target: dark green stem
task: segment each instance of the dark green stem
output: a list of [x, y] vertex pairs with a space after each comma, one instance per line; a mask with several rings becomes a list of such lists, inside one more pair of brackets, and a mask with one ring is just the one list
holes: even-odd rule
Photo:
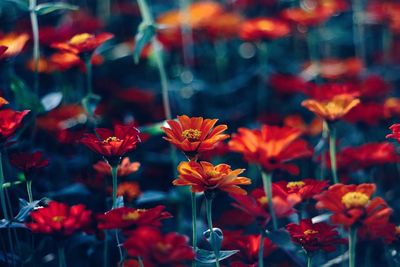
[[32, 187], [32, 182], [31, 180], [27, 180], [26, 182], [26, 186], [27, 192], [29, 203], [32, 203], [33, 202]]
[[112, 209], [115, 209], [116, 207], [117, 193], [118, 183], [117, 179], [118, 169], [118, 165], [114, 166], [111, 166], [112, 184]]
[[66, 267], [65, 252], [64, 246], [60, 245], [59, 247], [58, 245], [58, 257], [59, 267]]
[[307, 255], [307, 267], [312, 267], [312, 257], [309, 255]]
[[264, 191], [266, 195], [268, 202], [269, 210], [273, 225], [273, 229], [276, 230], [278, 229], [277, 220], [275, 212], [273, 205], [272, 197], [272, 173], [267, 173], [263, 171], [261, 172], [262, 178]]
[[264, 231], [265, 230], [261, 229], [260, 238], [260, 240], [258, 252], [258, 267], [264, 267], [264, 260]]
[[5, 194], [4, 190], [5, 190], [3, 186], [4, 182], [4, 175], [2, 161], [2, 152], [0, 149], [0, 200], [3, 213], [4, 218], [7, 220], [9, 220], [8, 212], [6, 202]]
[[[196, 197], [196, 193], [193, 193], [192, 191], [191, 196], [192, 215], [192, 246], [194, 251], [196, 252], [197, 248], [197, 208]], [[194, 259], [191, 266], [196, 267], [196, 262]]]
[[216, 261], [215, 263], [216, 267], [218, 267], [220, 266], [219, 261], [219, 251], [218, 253], [217, 248], [214, 247], [215, 241], [215, 235], [213, 230], [212, 215], [212, 199], [210, 199], [206, 197], [206, 213], [207, 221], [210, 232], [210, 234], [213, 246], [214, 252], [215, 257]]
[[357, 228], [353, 226], [353, 227], [350, 228], [349, 233], [348, 241], [349, 243], [349, 267], [355, 267], [356, 255], [356, 251], [357, 233]]
[[33, 42], [33, 49], [34, 71], [34, 91], [37, 95], [38, 94], [39, 86], [39, 71], [38, 73], [39, 67], [40, 52], [39, 47], [39, 28], [37, 16], [35, 9], [37, 4], [37, 0], [29, 0], [30, 18], [32, 30]]
[[144, 264], [142, 259], [139, 255], [138, 259], [139, 265], [140, 267], [144, 267]]
[[329, 150], [331, 167], [333, 182], [335, 184], [339, 182], [337, 173], [337, 169], [336, 150], [336, 128], [331, 124], [329, 127]]

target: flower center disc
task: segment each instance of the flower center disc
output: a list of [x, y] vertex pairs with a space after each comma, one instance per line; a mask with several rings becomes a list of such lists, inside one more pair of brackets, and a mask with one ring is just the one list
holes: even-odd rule
[[353, 208], [363, 207], [366, 206], [369, 201], [369, 197], [365, 194], [360, 192], [347, 192], [342, 198], [342, 202], [348, 209]]
[[114, 136], [110, 136], [112, 137], [109, 137], [102, 142], [105, 143], [118, 142], [122, 141], [122, 140]]
[[297, 181], [293, 182], [289, 182], [287, 185], [287, 188], [292, 189], [301, 188], [306, 184], [302, 181]]
[[182, 137], [183, 137], [187, 139], [191, 142], [197, 141], [199, 140], [202, 133], [200, 130], [194, 129], [187, 129], [182, 132]]
[[319, 232], [319, 231], [311, 229], [308, 229], [305, 231], [304, 232], [305, 235], [309, 235], [318, 234]]
[[83, 34], [79, 34], [74, 36], [70, 39], [69, 43], [73, 45], [77, 45], [81, 44], [85, 42], [89, 39], [93, 37], [93, 35], [86, 33], [81, 33]]

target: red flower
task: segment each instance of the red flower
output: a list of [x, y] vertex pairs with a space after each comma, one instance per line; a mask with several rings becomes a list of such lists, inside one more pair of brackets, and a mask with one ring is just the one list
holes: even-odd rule
[[238, 133], [233, 135], [231, 140], [229, 143], [230, 149], [233, 151], [242, 153], [245, 159], [249, 162], [254, 162], [262, 166], [265, 171], [270, 172], [278, 169], [287, 171], [292, 174], [296, 174], [300, 171], [296, 165], [288, 163], [287, 162], [292, 160], [312, 156], [312, 150], [309, 146], [306, 141], [299, 139], [301, 132], [300, 130], [288, 127], [282, 127], [263, 125], [261, 130], [252, 130], [245, 128], [239, 128]]
[[138, 129], [130, 125], [116, 125], [113, 131], [103, 128], [99, 128], [95, 129], [97, 136], [93, 134], [86, 134], [81, 140], [81, 142], [93, 151], [100, 154], [109, 159], [113, 159], [121, 157], [128, 152], [136, 148], [136, 144], [140, 142], [139, 133]]
[[15, 153], [10, 156], [10, 161], [13, 165], [19, 169], [20, 169], [25, 172], [25, 175], [37, 169], [43, 168], [47, 166], [48, 166], [49, 162], [48, 160], [43, 158], [43, 154], [41, 151], [37, 151], [32, 153], [25, 152], [19, 153]]
[[382, 121], [386, 119], [385, 108], [383, 104], [381, 103], [367, 102], [369, 103], [361, 103], [352, 109], [344, 116], [344, 120], [351, 123], [364, 123], [368, 125], [377, 125]]
[[124, 231], [128, 231], [133, 230], [139, 227], [144, 226], [159, 227], [161, 224], [161, 220], [171, 218], [171, 214], [165, 211], [164, 212], [165, 206], [160, 205], [154, 208], [148, 209], [138, 209], [126, 207], [117, 208], [100, 215], [98, 215], [98, 225], [99, 229], [123, 229]]
[[195, 254], [192, 248], [188, 244], [189, 239], [185, 236], [172, 232], [164, 235], [157, 229], [146, 227], [142, 227], [133, 232], [131, 236], [125, 241], [124, 246], [129, 256], [136, 257], [140, 256], [143, 260], [144, 266], [149, 267], [169, 266], [170, 267], [183, 267], [188, 266], [188, 263], [194, 259]]
[[279, 94], [286, 95], [291, 95], [297, 93], [303, 93], [306, 91], [307, 85], [306, 81], [304, 81], [301, 77], [293, 75], [276, 74], [272, 74], [270, 78], [269, 83], [273, 89], [275, 89]]
[[14, 133], [21, 125], [21, 123], [24, 117], [30, 112], [29, 110], [19, 111], [14, 111], [10, 109], [3, 109], [5, 110], [0, 110], [0, 143], [1, 143], [5, 141], [14, 134]]
[[348, 240], [340, 238], [335, 226], [332, 226], [326, 223], [312, 223], [311, 219], [302, 219], [299, 225], [292, 223], [287, 225], [286, 228], [290, 235], [293, 242], [302, 246], [304, 250], [308, 253], [314, 252], [319, 250], [323, 250], [326, 252], [331, 252], [336, 250], [335, 245], [342, 244], [346, 244]]
[[377, 225], [373, 225], [373, 227], [369, 227], [369, 225], [366, 226], [359, 229], [358, 234], [359, 238], [363, 240], [377, 240], [382, 239], [386, 244], [390, 244], [391, 243], [398, 238], [396, 235], [396, 228], [395, 224], [388, 222], [384, 222]]
[[7, 46], [0, 45], [0, 58], [1, 60], [2, 56], [8, 48]]
[[134, 182], [123, 182], [119, 184], [117, 190], [117, 196], [123, 196], [124, 200], [126, 200], [129, 202], [133, 201], [136, 198], [141, 194], [140, 188], [138, 183]]
[[396, 139], [400, 144], [400, 124], [393, 124], [390, 128], [391, 131], [392, 129], [392, 133], [387, 135], [386, 134], [386, 138], [391, 138]]
[[[139, 169], [141, 163], [137, 162], [130, 162], [129, 156], [122, 159], [122, 160], [118, 167], [117, 173], [118, 177], [121, 177], [126, 176], [135, 172]], [[93, 165], [93, 168], [99, 173], [106, 175], [111, 175], [111, 169], [110, 165], [103, 161], [98, 161], [97, 163]]]
[[69, 236], [76, 232], [86, 230], [90, 225], [92, 212], [86, 209], [85, 205], [82, 204], [71, 206], [62, 203], [51, 201], [48, 206], [37, 209], [31, 212], [30, 215], [32, 222], [25, 224], [33, 233], [50, 234], [58, 237]]
[[308, 124], [304, 121], [303, 117], [299, 115], [290, 115], [286, 117], [285, 118], [283, 124], [286, 126], [294, 128], [301, 130], [302, 133], [309, 136], [314, 136], [318, 135], [322, 132], [323, 128], [323, 121], [320, 117], [316, 117]]
[[269, 18], [254, 18], [256, 19], [251, 19], [244, 21], [239, 29], [239, 35], [242, 40], [249, 41], [258, 41], [263, 39], [272, 40], [280, 38], [285, 36], [290, 33], [290, 29], [289, 25], [285, 22], [277, 19]]
[[294, 181], [290, 182], [286, 181], [280, 181], [273, 184], [277, 185], [279, 187], [288, 194], [296, 194], [300, 196], [302, 200], [310, 199], [314, 197], [316, 195], [322, 192], [324, 188], [328, 187], [328, 182], [326, 181], [320, 181], [313, 179], [304, 179], [300, 181]]
[[315, 26], [329, 19], [334, 13], [334, 11], [329, 8], [319, 7], [312, 9], [294, 8], [287, 9], [282, 12], [282, 17], [294, 23], [296, 23], [305, 26]]

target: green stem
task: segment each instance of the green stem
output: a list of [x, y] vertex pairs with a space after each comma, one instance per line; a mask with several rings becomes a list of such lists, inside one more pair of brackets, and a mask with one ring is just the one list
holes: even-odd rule
[[84, 58], [86, 69], [86, 78], [87, 96], [88, 96], [92, 95], [93, 91], [92, 84], [92, 69], [91, 56], [86, 56], [85, 60]]
[[29, 203], [32, 203], [33, 202], [32, 187], [32, 182], [31, 180], [27, 180], [26, 182], [26, 186], [27, 192]]
[[2, 161], [2, 151], [0, 151], [0, 200], [3, 214], [5, 219], [8, 220], [9, 220], [8, 212], [6, 202], [5, 194], [3, 186], [4, 182], [4, 175]]
[[65, 252], [64, 246], [60, 245], [59, 247], [58, 245], [58, 257], [59, 267], [66, 267]]
[[308, 255], [307, 256], [307, 267], [312, 267], [312, 257]]
[[214, 253], [216, 261], [216, 267], [218, 267], [220, 266], [219, 261], [219, 253], [217, 249], [217, 248], [214, 247], [214, 245], [216, 242], [214, 241], [215, 237], [214, 230], [213, 232], [212, 214], [212, 199], [210, 199], [206, 198], [206, 213], [207, 221], [210, 232], [210, 234], [211, 238], [214, 251]]
[[104, 243], [103, 250], [103, 267], [108, 267], [109, 260], [108, 257], [108, 248], [107, 235], [107, 231], [105, 231]]
[[138, 259], [139, 265], [140, 267], [144, 267], [144, 264], [142, 259], [139, 255]]
[[[196, 252], [197, 248], [197, 208], [196, 197], [196, 193], [193, 193], [192, 191], [191, 195], [192, 213], [192, 246], [194, 251]], [[194, 259], [191, 266], [196, 267], [196, 262]]]
[[258, 267], [264, 267], [264, 260], [264, 231], [265, 230], [261, 229], [260, 238], [260, 240], [258, 252]]
[[355, 49], [356, 57], [362, 60], [363, 66], [365, 66], [366, 60], [366, 49], [365, 44], [363, 20], [364, 16], [363, 11], [363, 7], [362, 0], [353, 0], [352, 2], [353, 14], [353, 32]]
[[115, 231], [115, 235], [117, 244], [118, 252], [119, 250], [120, 264], [124, 265], [123, 264], [124, 260], [124, 257], [121, 246], [120, 245], [118, 230], [119, 231], [117, 228]]
[[337, 174], [337, 170], [336, 151], [336, 131], [335, 127], [331, 124], [329, 128], [329, 150], [331, 167], [333, 182], [335, 184], [339, 182]]
[[356, 253], [357, 232], [357, 228], [353, 226], [353, 227], [350, 228], [349, 233], [348, 241], [349, 243], [349, 267], [355, 267]]
[[267, 173], [263, 171], [261, 172], [262, 178], [264, 191], [266, 195], [268, 202], [269, 210], [273, 225], [273, 229], [276, 230], [278, 229], [277, 220], [275, 212], [273, 205], [272, 197], [272, 173]]
[[36, 7], [37, 3], [37, 0], [29, 0], [30, 18], [32, 30], [33, 40], [33, 49], [34, 71], [34, 91], [37, 95], [38, 94], [39, 86], [39, 75], [38, 71], [39, 67], [40, 52], [39, 47], [39, 28], [37, 16], [36, 12], [34, 11]]
[[118, 165], [114, 166], [111, 166], [112, 184], [112, 209], [114, 209], [116, 208], [117, 192], [118, 183], [117, 179], [118, 169]]

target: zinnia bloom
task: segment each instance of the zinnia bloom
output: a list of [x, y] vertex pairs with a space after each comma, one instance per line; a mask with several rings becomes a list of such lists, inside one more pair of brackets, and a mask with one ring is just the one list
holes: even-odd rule
[[10, 156], [10, 161], [12, 165], [13, 165], [24, 172], [27, 179], [28, 174], [35, 170], [43, 168], [47, 166], [48, 166], [49, 162], [47, 159], [43, 158], [43, 154], [41, 151], [37, 151], [32, 153], [27, 152], [15, 153]]
[[20, 111], [16, 111], [9, 109], [3, 109], [5, 110], [0, 110], [0, 143], [2, 143], [12, 136], [16, 130], [20, 127], [23, 119], [30, 111], [28, 110]]
[[123, 198], [130, 202], [134, 200], [136, 198], [141, 194], [140, 188], [138, 183], [134, 182], [123, 182], [119, 184], [117, 188], [117, 196], [123, 196]]
[[0, 46], [4, 46], [8, 48], [5, 51], [3, 48], [3, 52], [1, 56], [0, 54], [0, 58], [11, 58], [17, 56], [23, 49], [25, 45], [29, 39], [29, 35], [25, 33], [20, 34], [15, 33], [11, 33], [4, 35], [0, 35]]
[[263, 167], [265, 171], [270, 172], [277, 170], [285, 170], [292, 174], [297, 174], [299, 171], [298, 167], [294, 164], [286, 163], [292, 160], [312, 156], [312, 150], [309, 146], [306, 141], [299, 139], [301, 132], [300, 130], [289, 127], [283, 127], [264, 125], [260, 129], [252, 130], [245, 128], [239, 128], [238, 133], [233, 135], [229, 143], [230, 149], [236, 152], [242, 153], [246, 161], [256, 163]]
[[320, 181], [313, 179], [302, 179], [304, 180], [296, 181], [281, 181], [274, 183], [276, 185], [282, 189], [284, 191], [289, 194], [296, 194], [300, 196], [302, 200], [310, 199], [314, 197], [315, 195], [319, 194], [329, 185], [327, 181]]
[[[135, 172], [139, 169], [141, 163], [137, 162], [130, 162], [130, 161], [129, 157], [126, 157], [121, 160], [121, 162], [118, 167], [117, 173], [118, 177], [121, 177], [126, 176]], [[93, 165], [93, 168], [99, 173], [106, 175], [111, 175], [111, 169], [110, 165], [103, 161], [98, 161], [97, 163]]]
[[342, 184], [336, 184], [331, 186], [325, 191], [315, 197], [317, 201], [316, 208], [329, 210], [333, 213], [330, 219], [332, 223], [341, 225], [348, 227], [355, 225], [358, 226], [370, 227], [387, 222], [392, 212], [392, 210], [381, 197], [371, 198], [376, 189], [375, 184], [346, 185]]
[[183, 267], [188, 266], [195, 256], [195, 254], [191, 246], [187, 245], [189, 240], [187, 236], [184, 236], [174, 232], [163, 235], [158, 229], [146, 227], [142, 227], [133, 232], [131, 236], [125, 241], [124, 246], [129, 256], [134, 257], [141, 257], [143, 260], [144, 266], [149, 267], [158, 267], [162, 266], [179, 267]]
[[285, 36], [290, 33], [290, 29], [289, 25], [285, 22], [277, 19], [269, 18], [257, 18], [244, 21], [239, 29], [239, 35], [242, 40], [247, 41], [258, 41], [263, 39], [272, 40], [280, 38]]
[[191, 186], [191, 192], [201, 192], [219, 190], [230, 193], [244, 195], [248, 193], [244, 190], [238, 186], [251, 184], [251, 179], [244, 177], [238, 177], [245, 169], [239, 169], [231, 170], [230, 166], [226, 164], [221, 164], [214, 166], [211, 163], [203, 161], [199, 163], [192, 161], [188, 162], [181, 162], [178, 167], [178, 173], [179, 175], [177, 179], [173, 181], [173, 184], [177, 186]]
[[340, 238], [335, 226], [332, 226], [328, 224], [323, 222], [313, 224], [310, 218], [301, 220], [299, 225], [294, 223], [291, 223], [286, 226], [286, 228], [290, 235], [292, 241], [297, 244], [301, 245], [307, 253], [311, 253], [319, 250], [323, 250], [326, 252], [331, 252], [336, 250], [336, 245], [341, 244], [346, 244], [348, 240]]
[[116, 208], [103, 214], [98, 215], [98, 225], [99, 229], [122, 229], [125, 231], [130, 231], [142, 226], [146, 226], [157, 227], [161, 226], [161, 220], [171, 218], [171, 214], [165, 211], [164, 212], [165, 206], [158, 205], [157, 207], [149, 209], [138, 209], [126, 207]]
[[[99, 128], [95, 129], [97, 136], [94, 134], [86, 134], [81, 140], [81, 142], [93, 151], [103, 156], [109, 160], [113, 161], [117, 160], [125, 154], [130, 151], [136, 148], [137, 143], [140, 142], [139, 133], [138, 129], [130, 125], [116, 125], [113, 131], [108, 129], [103, 128]], [[115, 162], [110, 162], [113, 164]]]
[[58, 237], [69, 236], [76, 232], [88, 229], [91, 224], [91, 218], [92, 212], [86, 209], [85, 205], [82, 204], [71, 206], [62, 203], [51, 201], [48, 206], [37, 209], [31, 212], [30, 216], [33, 221], [25, 224], [33, 233], [48, 234]]
[[317, 117], [312, 120], [309, 124], [306, 123], [303, 118], [299, 115], [293, 115], [285, 117], [283, 124], [286, 126], [298, 129], [302, 131], [302, 133], [310, 136], [314, 136], [318, 135], [322, 132], [323, 126], [323, 121], [321, 118]]
[[66, 42], [60, 43], [55, 43], [51, 45], [53, 48], [58, 49], [65, 52], [69, 52], [78, 55], [85, 54], [89, 54], [93, 52], [98, 47], [105, 42], [112, 38], [113, 38], [113, 34], [109, 33], [103, 33], [96, 35], [91, 34], [87, 33], [82, 33], [74, 36]]
[[194, 117], [190, 118], [186, 115], [178, 116], [178, 121], [172, 120], [167, 121], [169, 128], [165, 127], [160, 127], [167, 135], [164, 139], [170, 142], [183, 152], [189, 157], [193, 157], [202, 152], [211, 150], [221, 141], [226, 139], [230, 136], [222, 133], [228, 128], [226, 125], [219, 125], [214, 127], [218, 120], [216, 119], [204, 119], [201, 117]]

